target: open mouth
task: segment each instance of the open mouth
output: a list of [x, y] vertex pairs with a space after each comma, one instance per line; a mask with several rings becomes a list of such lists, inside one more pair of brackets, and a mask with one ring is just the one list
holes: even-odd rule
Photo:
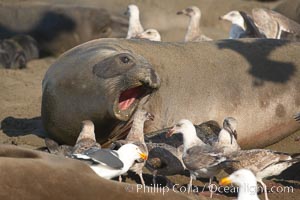
[[151, 93], [153, 90], [152, 88], [142, 85], [138, 85], [140, 86], [133, 87], [126, 90], [122, 91], [116, 103], [116, 107], [117, 109], [115, 110], [117, 118], [121, 119], [119, 120], [123, 120], [127, 121], [134, 109], [138, 104], [141, 99]]
[[124, 91], [120, 94], [118, 108], [119, 106], [119, 110], [123, 111], [128, 109], [129, 108], [135, 103], [135, 101], [143, 97], [146, 93], [146, 91], [144, 87], [142, 86], [138, 86]]

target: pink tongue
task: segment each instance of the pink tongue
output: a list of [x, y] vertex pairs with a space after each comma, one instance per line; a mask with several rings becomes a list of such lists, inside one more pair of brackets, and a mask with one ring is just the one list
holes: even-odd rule
[[125, 110], [129, 108], [131, 104], [135, 101], [135, 98], [131, 98], [125, 101], [121, 101], [123, 102], [119, 103], [119, 106], [120, 110]]
[[119, 108], [120, 110], [124, 110], [128, 109], [140, 94], [141, 92], [141, 88], [140, 86], [138, 87], [127, 90], [121, 93], [123, 94], [120, 95], [119, 102]]

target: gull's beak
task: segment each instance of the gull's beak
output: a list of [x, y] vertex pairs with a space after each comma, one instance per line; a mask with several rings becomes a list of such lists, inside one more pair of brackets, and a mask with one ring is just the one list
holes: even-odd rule
[[231, 139], [231, 143], [232, 145], [233, 137], [235, 138], [236, 141], [237, 139], [237, 134], [236, 130], [234, 131], [233, 132], [230, 127], [230, 130], [231, 131], [229, 131]]
[[219, 16], [218, 20], [219, 18], [219, 20], [223, 20], [223, 16]]
[[166, 134], [166, 136], [167, 138], [172, 136], [175, 132], [175, 127], [173, 127], [173, 128], [169, 130]]
[[146, 160], [147, 160], [148, 156], [144, 153], [139, 153], [141, 159]]
[[236, 129], [234, 132], [233, 130], [233, 135], [236, 140], [237, 140], [237, 134]]
[[226, 178], [221, 179], [219, 183], [219, 185], [224, 186], [231, 184], [232, 182], [229, 177], [224, 177]]
[[186, 14], [185, 10], [180, 10], [182, 11], [179, 11], [175, 14], [180, 15]]
[[125, 16], [129, 15], [129, 9], [128, 9], [123, 13]]
[[134, 37], [138, 39], [142, 38], [142, 35], [141, 34], [138, 34]]

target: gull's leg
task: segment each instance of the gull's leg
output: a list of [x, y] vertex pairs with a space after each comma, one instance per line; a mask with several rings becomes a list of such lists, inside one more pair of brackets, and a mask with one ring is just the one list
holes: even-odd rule
[[139, 175], [142, 185], [145, 186], [145, 184], [142, 173], [137, 174]]
[[119, 182], [122, 182], [122, 176], [120, 174], [119, 178]]
[[262, 180], [257, 180], [263, 187], [265, 198], [265, 200], [269, 200], [267, 192], [267, 189], [266, 184], [264, 184]]
[[188, 185], [188, 193], [190, 193], [192, 188], [193, 175], [191, 173], [190, 177], [190, 181]]
[[153, 176], [152, 183], [153, 181], [153, 186], [157, 185], [156, 184], [157, 170], [154, 170], [152, 174]]
[[210, 177], [209, 180], [209, 187], [208, 185], [210, 192], [210, 198], [212, 198], [213, 194], [212, 189], [210, 189], [210, 187], [212, 183], [213, 177]]

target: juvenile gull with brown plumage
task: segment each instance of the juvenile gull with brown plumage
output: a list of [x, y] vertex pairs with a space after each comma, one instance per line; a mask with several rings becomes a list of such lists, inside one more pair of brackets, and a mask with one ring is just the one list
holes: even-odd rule
[[97, 148], [101, 148], [101, 146], [98, 142], [97, 144], [94, 131], [94, 125], [92, 121], [88, 120], [83, 120], [85, 121], [82, 121], [81, 131], [77, 139], [75, 146], [73, 147], [72, 154], [76, 154], [81, 153], [90, 148], [96, 147]]
[[127, 15], [129, 15], [129, 25], [126, 39], [134, 38], [139, 34], [143, 32], [144, 30], [143, 26], [141, 24], [139, 14], [139, 9], [136, 5], [132, 4], [129, 4], [127, 10], [125, 13]]
[[229, 39], [248, 38], [261, 38], [263, 37], [260, 33], [258, 29], [254, 23], [252, 18], [249, 15], [242, 11], [231, 11], [226, 14], [222, 16], [219, 17], [219, 19], [224, 20], [226, 20], [232, 23], [229, 35]]
[[259, 30], [266, 38], [281, 39], [287, 39], [299, 41], [300, 39], [300, 24], [275, 11], [268, 9], [260, 8], [256, 8], [252, 10], [252, 12], [253, 18], [255, 23]]
[[177, 12], [177, 15], [181, 15], [183, 14], [187, 16], [189, 16], [189, 24], [184, 40], [184, 42], [195, 41], [193, 42], [206, 41], [211, 41], [212, 39], [204, 35], [201, 31], [200, 26], [201, 12], [199, 8], [195, 6], [192, 6]]
[[[143, 153], [148, 154], [148, 151], [147, 146], [144, 139], [144, 125], [145, 121], [154, 119], [154, 116], [150, 113], [144, 110], [140, 109], [138, 109], [135, 113], [133, 117], [133, 121], [132, 126], [125, 140], [120, 140], [115, 142], [116, 145], [123, 146], [121, 145], [132, 143], [136, 145], [140, 148]], [[129, 169], [139, 175], [142, 184], [145, 185], [145, 183], [142, 174], [142, 170], [145, 164], [145, 160], [144, 162], [136, 163]]]
[[[290, 155], [286, 153], [274, 151], [266, 149], [239, 150], [227, 154], [228, 158], [229, 158], [238, 162], [232, 162], [230, 166], [229, 166], [224, 170], [228, 173], [233, 173], [233, 172], [243, 168], [251, 170], [254, 174], [256, 178], [256, 181], [260, 183], [263, 187], [266, 200], [268, 200], [267, 189], [265, 185], [262, 180], [267, 177], [279, 175], [283, 171], [292, 165], [296, 163], [300, 162], [300, 158], [298, 154]], [[236, 143], [236, 137], [230, 138], [233, 140], [232, 144]], [[227, 141], [227, 145], [229, 144]]]
[[[216, 149], [209, 145], [205, 144], [202, 140], [197, 137], [196, 130], [193, 124], [188, 120], [182, 119], [167, 133], [167, 137], [169, 137], [176, 133], [181, 133], [183, 136], [183, 143], [184, 147], [182, 160], [185, 166], [190, 172], [190, 180], [188, 188], [188, 191], [191, 191], [192, 181], [198, 177], [202, 177], [209, 178], [209, 184], [211, 184], [212, 178], [223, 168], [225, 163], [228, 161], [226, 157], [216, 151]], [[211, 198], [212, 196], [212, 190], [211, 192]]]

